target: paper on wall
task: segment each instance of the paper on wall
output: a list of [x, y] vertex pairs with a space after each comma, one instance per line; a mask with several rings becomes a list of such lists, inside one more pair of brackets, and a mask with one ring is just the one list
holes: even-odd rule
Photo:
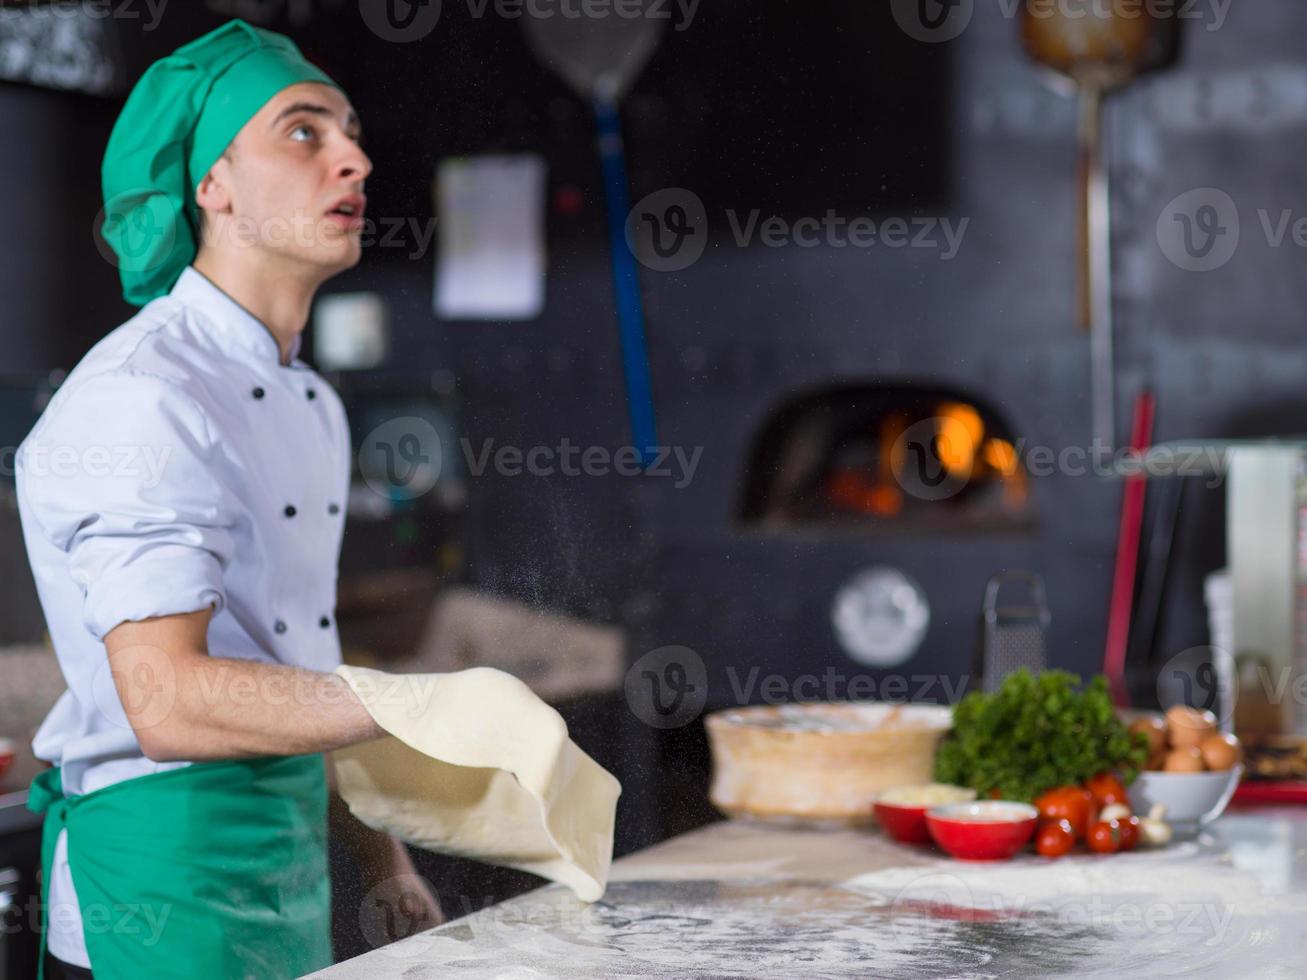
[[446, 319], [531, 319], [540, 316], [544, 306], [545, 282], [545, 162], [536, 154], [448, 158], [438, 165], [435, 191], [439, 246], [434, 297], [435, 314]]

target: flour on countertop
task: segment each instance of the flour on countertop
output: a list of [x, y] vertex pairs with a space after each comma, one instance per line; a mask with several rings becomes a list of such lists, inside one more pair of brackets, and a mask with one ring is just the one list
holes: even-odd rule
[[1075, 855], [1052, 861], [1025, 854], [1003, 863], [971, 863], [943, 859], [924, 866], [890, 868], [862, 875], [843, 883], [847, 888], [867, 894], [898, 895], [950, 886], [958, 891], [956, 905], [974, 900], [973, 909], [1125, 896], [1153, 895], [1177, 899], [1213, 898], [1234, 906], [1246, 915], [1284, 910], [1288, 901], [1307, 910], [1307, 898], [1268, 893], [1256, 876], [1204, 853], [1192, 840], [1155, 851], [1143, 850], [1106, 857], [1098, 855]]
[[[1119, 977], [1136, 971], [1150, 976], [1301, 977], [1307, 969], [1307, 958], [1285, 958], [1285, 945], [1302, 920], [1302, 912], [1282, 909], [1278, 917], [1235, 917], [1211, 897], [1136, 903], [1146, 915], [1151, 906], [1175, 913], [1159, 923], [1120, 919], [1121, 896], [1102, 902], [1096, 913], [1069, 915], [1076, 902], [987, 909], [977, 880], [997, 869], [955, 871], [958, 865], [943, 861], [934, 875], [879, 872], [841, 885], [797, 880], [612, 881], [603, 901], [585, 907], [555, 887], [492, 908], [439, 930], [323, 972], [321, 980], [442, 980], [461, 977], [476, 980], [684, 980], [688, 978], [767, 980], [841, 980], [871, 976], [929, 980], [936, 978]], [[1068, 862], [1053, 876], [1084, 899], [1111, 877], [1090, 866], [1074, 870]], [[1057, 893], [1046, 875], [1008, 866], [990, 885], [1030, 884], [1029, 893], [1050, 899]], [[954, 901], [959, 880], [978, 903], [969, 908]]]

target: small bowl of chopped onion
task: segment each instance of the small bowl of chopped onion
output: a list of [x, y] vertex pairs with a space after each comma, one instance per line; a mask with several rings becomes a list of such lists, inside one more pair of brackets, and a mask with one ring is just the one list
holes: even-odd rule
[[1027, 803], [999, 800], [986, 800], [977, 802], [947, 804], [931, 808], [927, 813], [926, 820], [930, 835], [941, 848], [954, 857], [963, 860], [987, 861], [1009, 859], [1030, 841], [1036, 830], [1038, 811]]
[[973, 801], [976, 796], [975, 790], [946, 784], [930, 783], [895, 787], [879, 794], [874, 802], [873, 811], [880, 825], [891, 838], [903, 843], [926, 844], [931, 842], [925, 814], [930, 808], [944, 804]]

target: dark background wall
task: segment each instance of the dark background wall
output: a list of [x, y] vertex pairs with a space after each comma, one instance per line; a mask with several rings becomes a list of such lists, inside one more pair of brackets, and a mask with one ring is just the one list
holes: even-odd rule
[[[625, 627], [631, 658], [668, 643], [692, 647], [707, 664], [710, 707], [734, 701], [727, 668], [793, 677], [826, 670], [885, 677], [847, 659], [830, 630], [834, 590], [867, 565], [893, 564], [923, 584], [934, 614], [920, 652], [900, 672], [958, 678], [971, 671], [983, 583], [998, 569], [1033, 568], [1049, 583], [1051, 663], [1089, 674], [1101, 666], [1121, 486], [1091, 475], [1034, 479], [1029, 523], [969, 534], [893, 530], [759, 531], [738, 523], [743, 475], [758, 434], [781, 403], [835, 384], [931, 384], [984, 400], [1028, 446], [1090, 446], [1088, 337], [1074, 324], [1075, 104], [1042, 83], [997, 0], [976, 0], [971, 26], [953, 42], [925, 45], [899, 31], [885, 3], [705, 0], [688, 30], [669, 32], [624, 106], [633, 200], [663, 188], [684, 187], [704, 200], [710, 237], [703, 258], [680, 272], [641, 271], [661, 439], [703, 457], [689, 486], [658, 478], [485, 476], [468, 480], [462, 578], [485, 589]], [[469, 18], [465, 5], [446, 1], [438, 28], [419, 44], [389, 44], [370, 32], [348, 0], [172, 0], [154, 32], [128, 20], [109, 22], [105, 50], [118, 69], [110, 95], [95, 96], [0, 82], [0, 173], [9, 221], [0, 262], [0, 443], [16, 444], [39, 407], [33, 394], [49, 371], [70, 368], [93, 342], [131, 314], [95, 238], [99, 159], [122, 97], [148, 62], [235, 13], [290, 34], [349, 90], [368, 131], [370, 216], [427, 223], [435, 165], [446, 155], [531, 151], [549, 163], [549, 275], [546, 313], [531, 323], [449, 323], [432, 314], [433, 253], [375, 246], [331, 290], [379, 290], [392, 306], [393, 357], [383, 370], [333, 378], [343, 392], [420, 387], [440, 371], [453, 375], [470, 444], [622, 447], [628, 440], [593, 125], [587, 107], [532, 58], [514, 21]], [[1257, 211], [1307, 216], [1307, 7], [1296, 0], [1233, 3], [1226, 22], [1188, 21], [1178, 62], [1111, 98], [1107, 113], [1113, 190], [1118, 440], [1123, 440], [1135, 395], [1147, 388], [1158, 396], [1157, 440], [1296, 434], [1307, 429], [1304, 251], [1268, 245]], [[650, 734], [616, 703], [595, 715], [575, 709], [577, 738], [625, 781], [619, 852], [707, 819], [701, 728]], [[739, 246], [726, 212], [818, 218], [830, 208], [842, 215], [969, 221], [956, 258], [921, 249]], [[1207, 639], [1201, 580], [1223, 563], [1224, 487], [1187, 481], [1159, 634], [1145, 655], [1154, 664]], [[1182, 271], [1158, 247], [1156, 223], [1176, 194], [1207, 186], [1228, 192], [1240, 212], [1241, 245], [1227, 264], [1206, 274]], [[34, 639], [42, 632], [9, 494], [0, 493], [0, 616], [5, 642]], [[517, 880], [490, 888], [500, 898], [527, 885]]]
[[[704, 455], [689, 488], [654, 479], [483, 476], [470, 483], [466, 578], [493, 590], [627, 626], [634, 651], [674, 642], [694, 647], [713, 668], [744, 663], [792, 675], [831, 665], [854, 671], [829, 631], [830, 595], [862, 566], [893, 563], [923, 582], [936, 615], [912, 671], [965, 673], [975, 646], [975, 615], [986, 576], [1000, 568], [1033, 567], [1049, 579], [1053, 663], [1090, 673], [1101, 661], [1120, 487], [1092, 476], [1056, 476], [1034, 481], [1035, 528], [967, 536], [758, 533], [736, 525], [739, 484], [753, 439], [781, 401], [834, 382], [940, 384], [984, 397], [1030, 445], [1089, 446], [1088, 340], [1074, 323], [1074, 103], [1040, 83], [999, 3], [977, 0], [971, 27], [949, 44], [921, 44], [900, 32], [885, 5], [713, 2], [683, 31], [669, 31], [625, 108], [633, 200], [662, 187], [687, 187], [706, 202], [710, 239], [704, 258], [680, 273], [642, 272], [662, 439]], [[389, 44], [367, 31], [354, 3], [217, 3], [172, 4], [153, 33], [127, 21], [112, 23], [124, 87], [150, 60], [236, 11], [292, 35], [346, 85], [363, 116], [375, 165], [369, 212], [379, 218], [430, 219], [433, 168], [444, 155], [532, 150], [548, 159], [550, 188], [548, 309], [537, 322], [510, 324], [447, 323], [431, 314], [433, 255], [375, 247], [331, 288], [381, 290], [394, 310], [394, 357], [377, 379], [409, 380], [446, 367], [457, 377], [470, 442], [620, 447], [627, 439], [598, 171], [587, 108], [531, 58], [515, 21], [470, 18], [463, 4], [446, 3], [438, 29], [416, 45]], [[1307, 10], [1291, 0], [1235, 4], [1219, 31], [1210, 19], [1187, 23], [1180, 61], [1111, 99], [1107, 116], [1114, 179], [1119, 440], [1136, 393], [1147, 386], [1159, 397], [1158, 440], [1302, 431], [1304, 425], [1301, 249], [1266, 245], [1255, 212], [1305, 206], [1301, 161], [1307, 115]], [[99, 156], [120, 100], [2, 84], [0, 100], [10, 145], [0, 161], [13, 221], [1, 268], [5, 369], [30, 373], [70, 366], [95, 339], [130, 314], [94, 241]], [[845, 215], [967, 218], [964, 246], [950, 263], [931, 250], [739, 247], [725, 211], [818, 217], [829, 207]], [[1200, 580], [1222, 562], [1222, 492], [1189, 481], [1156, 658], [1206, 640]], [[1181, 271], [1159, 250], [1153, 228], [1168, 200], [1206, 185], [1227, 190], [1243, 216], [1243, 244], [1227, 266], [1204, 274]], [[713, 699], [728, 697], [716, 674]]]

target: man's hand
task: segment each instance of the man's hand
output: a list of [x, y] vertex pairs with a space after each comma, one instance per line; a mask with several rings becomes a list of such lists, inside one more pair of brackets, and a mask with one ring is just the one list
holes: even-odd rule
[[123, 623], [106, 634], [105, 645], [112, 677], [125, 712], [145, 755], [154, 761], [202, 761], [323, 752], [376, 738], [384, 734], [342, 677], [290, 666], [210, 656], [206, 643], [211, 609], [196, 612]]
[[360, 921], [363, 934], [373, 945], [384, 945], [442, 925], [444, 920], [439, 904], [425, 880], [414, 871], [387, 876], [365, 892], [364, 906], [360, 911]]
[[334, 791], [336, 784], [334, 766], [328, 765], [329, 784], [333, 791], [329, 799], [330, 833], [345, 844], [357, 863], [362, 881], [364, 895], [359, 914], [363, 935], [376, 947], [440, 926], [445, 921], [438, 900], [427, 883], [416, 871], [404, 843], [380, 831], [370, 828], [354, 817], [341, 797]]

